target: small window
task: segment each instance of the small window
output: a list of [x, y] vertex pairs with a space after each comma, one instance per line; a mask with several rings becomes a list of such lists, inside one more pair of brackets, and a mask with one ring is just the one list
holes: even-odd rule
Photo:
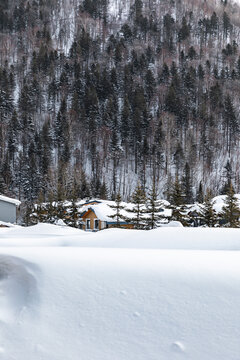
[[95, 219], [95, 229], [99, 229], [99, 220]]
[[90, 219], [87, 219], [86, 222], [86, 229], [89, 230], [90, 228]]

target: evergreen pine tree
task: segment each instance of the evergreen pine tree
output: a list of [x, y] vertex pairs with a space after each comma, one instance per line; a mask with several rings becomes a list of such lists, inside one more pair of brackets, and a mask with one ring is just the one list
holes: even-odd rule
[[200, 215], [203, 219], [204, 223], [209, 227], [215, 227], [217, 223], [217, 214], [214, 208], [214, 201], [213, 201], [211, 196], [211, 192], [208, 190], [203, 204], [201, 204], [200, 209]]
[[186, 204], [191, 204], [193, 201], [192, 184], [191, 174], [190, 171], [190, 167], [188, 163], [188, 161], [185, 165], [184, 170], [184, 175], [182, 180], [182, 184], [184, 193], [185, 201]]
[[198, 203], [203, 203], [204, 201], [204, 194], [202, 184], [202, 182], [200, 181], [197, 193], [196, 200]]
[[130, 122], [130, 105], [127, 96], [126, 97], [125, 95], [123, 108], [121, 116], [121, 129], [120, 127], [121, 133], [121, 138], [123, 142], [127, 142], [128, 138], [129, 138]]
[[232, 184], [230, 184], [230, 187], [226, 197], [225, 204], [223, 207], [222, 211], [221, 216], [226, 222], [225, 227], [229, 227], [234, 228], [240, 227], [240, 220], [239, 222], [240, 214], [240, 209], [238, 204], [238, 200], [234, 194], [234, 190], [233, 189]]
[[159, 79], [160, 83], [164, 83], [167, 84], [169, 80], [170, 72], [169, 74], [169, 69], [166, 63], [164, 62], [161, 73], [160, 72]]
[[224, 120], [226, 128], [227, 145], [227, 149], [230, 155], [231, 148], [231, 144], [234, 143], [236, 136], [239, 130], [239, 126], [238, 121], [233, 104], [229, 94], [228, 94], [225, 100], [224, 105]]
[[171, 84], [171, 85], [168, 90], [165, 101], [166, 110], [175, 114], [176, 115], [178, 115], [179, 111], [180, 111], [179, 106], [179, 102], [180, 104], [179, 98], [176, 91], [174, 84]]
[[188, 25], [185, 17], [183, 17], [182, 20], [182, 26], [180, 30], [179, 31], [178, 36], [179, 42], [183, 41], [189, 37], [190, 33], [190, 26]]
[[108, 198], [108, 189], [106, 184], [105, 181], [101, 184], [100, 189], [99, 195], [100, 199], [107, 200]]
[[2, 173], [1, 169], [0, 172], [0, 194], [4, 194], [6, 190], [6, 186]]
[[224, 10], [223, 17], [223, 25], [224, 35], [227, 37], [229, 33], [232, 29], [233, 26], [232, 25], [229, 17], [227, 13]]
[[148, 196], [146, 204], [146, 214], [147, 212], [146, 222], [147, 228], [153, 229], [159, 226], [159, 221], [163, 218], [160, 213], [160, 209], [164, 206], [163, 205], [162, 201], [158, 200], [158, 194], [156, 188], [155, 181], [153, 181], [152, 186], [148, 194]]
[[[71, 202], [70, 208], [68, 208], [68, 213], [67, 211], [68, 219], [67, 224], [72, 227], [78, 228], [79, 226], [79, 211], [78, 206], [77, 206], [75, 197], [73, 195]], [[66, 220], [66, 215], [65, 218]]]
[[151, 70], [148, 70], [145, 77], [145, 87], [148, 99], [150, 101], [154, 93], [156, 84], [154, 76]]
[[144, 215], [146, 211], [145, 206], [146, 199], [145, 192], [139, 182], [132, 196], [132, 201], [134, 205], [133, 205], [132, 209], [127, 209], [127, 211], [131, 214], [130, 217], [130, 222], [133, 224], [136, 229], [139, 229], [144, 228], [145, 224], [145, 219]]
[[60, 220], [58, 219], [64, 220], [66, 216], [67, 211], [66, 210], [66, 206], [64, 205], [64, 201], [62, 200], [60, 200], [56, 202], [55, 207], [55, 221]]
[[32, 204], [28, 203], [27, 202], [25, 209], [24, 217], [23, 218], [24, 224], [27, 226], [29, 226], [37, 224], [37, 218], [34, 206]]
[[171, 220], [173, 220], [181, 222], [184, 226], [188, 226], [187, 222], [188, 218], [186, 211], [187, 210], [184, 204], [185, 202], [185, 198], [182, 186], [178, 179], [177, 175], [174, 183], [172, 187], [172, 190], [170, 194], [171, 207], [172, 211], [172, 215]]
[[125, 207], [121, 205], [122, 200], [121, 197], [120, 193], [118, 192], [115, 198], [115, 205], [108, 205], [116, 212], [112, 215], [110, 215], [108, 216], [116, 221], [116, 227], [120, 228], [120, 223], [124, 218], [124, 217], [121, 213], [121, 209], [122, 211]]
[[46, 208], [46, 204], [43, 204], [44, 198], [42, 191], [41, 191], [38, 198], [37, 203], [35, 206], [37, 218], [38, 222], [46, 222], [47, 214]]
[[225, 195], [226, 194], [229, 192], [230, 188], [231, 184], [232, 186], [233, 174], [232, 167], [230, 161], [228, 160], [224, 168], [224, 175], [223, 175], [226, 180], [221, 190], [221, 194]]
[[51, 223], [55, 223], [56, 220], [58, 216], [58, 211], [56, 202], [54, 200], [54, 196], [53, 192], [50, 192], [48, 198], [48, 203], [46, 204], [47, 216], [47, 222]]

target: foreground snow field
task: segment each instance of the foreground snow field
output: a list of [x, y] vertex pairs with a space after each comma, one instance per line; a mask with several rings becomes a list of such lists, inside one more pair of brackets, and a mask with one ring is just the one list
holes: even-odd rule
[[240, 251], [240, 230], [211, 229], [162, 228], [152, 231], [108, 230], [93, 234], [70, 228], [43, 224], [29, 228], [13, 227], [9, 229], [0, 228], [0, 359], [33, 360], [159, 360], [185, 359], [198, 360], [240, 360]]

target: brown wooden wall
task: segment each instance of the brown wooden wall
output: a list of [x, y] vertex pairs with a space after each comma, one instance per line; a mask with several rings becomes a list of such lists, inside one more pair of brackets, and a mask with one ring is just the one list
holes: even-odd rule
[[[83, 215], [82, 219], [85, 223], [88, 218], [90, 221], [90, 230], [94, 231], [95, 229], [94, 224], [94, 220], [97, 219], [98, 219], [94, 212], [92, 210], [89, 210]], [[123, 224], [119, 226], [122, 228], [131, 229], [133, 228], [133, 225], [131, 224]], [[102, 222], [103, 221], [99, 220], [99, 230], [101, 230], [103, 229]], [[117, 227], [113, 224], [109, 224], [108, 227], [108, 228], [112, 228]], [[83, 226], [83, 230], [86, 230], [86, 226], [84, 224]]]

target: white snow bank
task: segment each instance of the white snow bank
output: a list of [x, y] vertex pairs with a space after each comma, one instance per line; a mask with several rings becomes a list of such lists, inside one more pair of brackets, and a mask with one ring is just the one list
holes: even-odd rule
[[165, 224], [161, 224], [161, 227], [183, 227], [182, 223], [178, 221], [170, 221], [170, 222]]
[[163, 227], [148, 231], [140, 230], [110, 229], [92, 233], [66, 226], [60, 226], [42, 223], [34, 226], [26, 227], [0, 228], [0, 247], [13, 247], [17, 246], [24, 247], [56, 247], [60, 246], [69, 247], [83, 247], [114, 248], [169, 249], [204, 250], [240, 250], [240, 229], [214, 228], [200, 228], [168, 227]]
[[112, 229], [95, 233], [89, 233], [64, 226], [40, 224], [29, 228], [12, 228], [0, 230], [0, 359], [64, 360], [68, 359], [75, 360], [176, 360], [180, 359], [209, 360], [238, 360], [240, 352], [240, 314], [239, 310], [240, 288], [240, 229], [211, 229], [161, 228], [151, 231]]
[[8, 222], [0, 221], [0, 227], [15, 227], [18, 225], [13, 224]]
[[36, 271], [36, 266], [33, 265], [15, 257], [6, 255], [0, 255], [0, 323], [13, 323], [19, 321], [23, 313], [27, 307], [32, 306], [33, 300], [36, 301], [37, 297], [36, 285], [36, 281], [32, 271]]
[[[0, 322], [1, 346], [3, 350], [2, 359], [13, 359], [76, 360], [80, 359], [85, 360], [136, 360], [182, 359], [207, 360], [237, 360], [240, 352], [239, 338], [240, 334], [239, 290], [240, 268], [240, 254], [235, 252], [181, 251], [173, 251], [130, 249], [86, 249], [67, 248], [5, 249], [0, 252], [35, 263], [41, 271], [38, 276], [39, 305], [31, 318], [27, 300], [20, 301], [25, 304], [25, 311], [15, 320]], [[15, 305], [8, 303], [8, 312], [15, 312]], [[5, 288], [4, 294], [10, 296]]]

